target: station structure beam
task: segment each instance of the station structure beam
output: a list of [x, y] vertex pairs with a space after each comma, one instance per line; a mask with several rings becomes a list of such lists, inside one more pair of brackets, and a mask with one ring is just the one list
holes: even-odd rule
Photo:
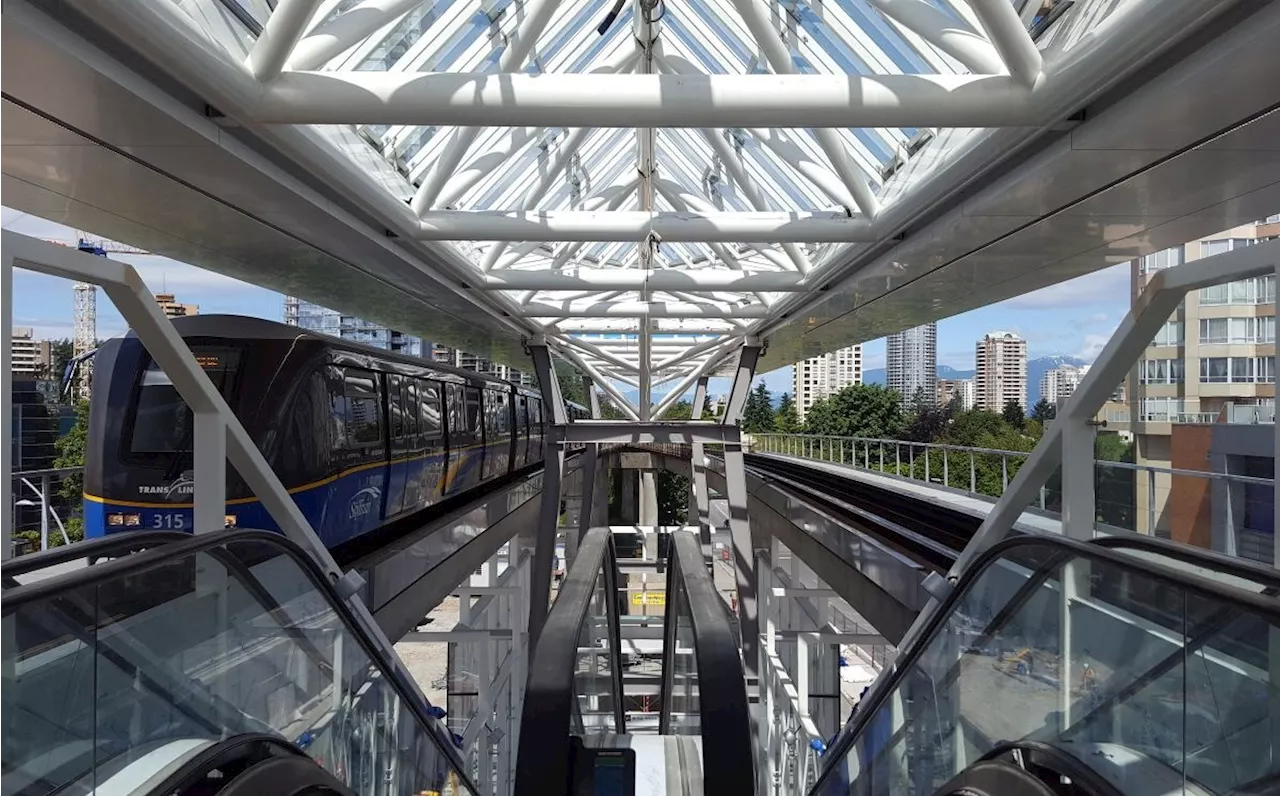
[[543, 408], [550, 418], [544, 438], [544, 465], [539, 517], [531, 568], [530, 598], [528, 628], [529, 637], [528, 650], [536, 649], [536, 644], [548, 611], [561, 500], [561, 486], [565, 456], [562, 442], [566, 431], [570, 426], [550, 350], [544, 338], [530, 342], [528, 347], [543, 396]]

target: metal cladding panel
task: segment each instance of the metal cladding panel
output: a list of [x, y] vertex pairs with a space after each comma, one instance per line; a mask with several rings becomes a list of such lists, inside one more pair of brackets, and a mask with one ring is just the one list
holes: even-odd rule
[[4, 42], [3, 189], [7, 206], [254, 284], [357, 315], [500, 362], [527, 366], [521, 343], [524, 330], [462, 296], [454, 287], [458, 281], [423, 254], [386, 237], [385, 230], [347, 212], [231, 136], [228, 131], [150, 85], [143, 99], [140, 77], [101, 53], [87, 50], [74, 55], [14, 25], [4, 26]]

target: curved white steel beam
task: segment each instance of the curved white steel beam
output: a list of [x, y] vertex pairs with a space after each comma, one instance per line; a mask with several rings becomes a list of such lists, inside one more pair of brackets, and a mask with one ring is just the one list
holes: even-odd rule
[[1033, 86], [1042, 75], [1043, 61], [1038, 49], [1011, 3], [1006, 0], [966, 0], [975, 12], [1012, 76], [1027, 86]]
[[813, 213], [694, 213], [626, 211], [606, 212], [580, 211], [557, 211], [535, 212], [431, 210], [423, 213], [416, 237], [421, 240], [562, 241], [610, 242], [625, 241], [642, 242], [652, 233], [669, 242], [870, 242], [877, 239], [871, 224], [864, 219], [831, 212]]
[[[453, 131], [447, 146], [424, 177], [411, 201], [411, 209], [420, 214], [434, 205], [447, 180], [451, 177], [481, 130], [473, 126]], [[496, 72], [501, 73], [511, 73], [523, 67], [525, 62], [545, 27], [557, 9], [560, 0], [532, 0], [524, 9], [526, 16], [510, 39], [498, 62]]]
[[801, 274], [794, 272], [770, 272], [754, 273], [737, 270], [687, 270], [665, 269], [656, 270], [579, 268], [574, 274], [536, 270], [503, 270], [484, 275], [480, 287], [486, 290], [555, 290], [578, 291], [611, 290], [679, 290], [691, 292], [735, 291], [802, 292], [809, 289]]
[[245, 61], [247, 67], [257, 80], [267, 83], [278, 76], [309, 23], [319, 4], [319, 0], [281, 0], [268, 19], [266, 24], [252, 47]]
[[598, 318], [621, 317], [660, 318], [761, 318], [767, 315], [768, 309], [758, 304], [739, 306], [669, 302], [622, 301], [618, 302], [599, 302], [588, 305], [564, 306], [540, 302], [532, 302], [522, 309], [521, 316], [531, 318]]
[[300, 40], [287, 60], [287, 68], [291, 70], [304, 70], [317, 69], [346, 50], [419, 5], [426, 0], [364, 0], [360, 5], [349, 9], [336, 17], [313, 28]]
[[[818, 125], [807, 125], [815, 128], [814, 134], [836, 173], [844, 183], [853, 196], [861, 212], [869, 218], [874, 218], [878, 210], [878, 199], [871, 190], [866, 176], [853, 164], [838, 132]], [[762, 49], [768, 62], [775, 73], [781, 75], [794, 75], [797, 71], [790, 52], [777, 31], [769, 21], [767, 11], [763, 5], [755, 0], [734, 0], [733, 4]], [[880, 125], [864, 124], [848, 126], [878, 127], [905, 126], [912, 125]], [[919, 126], [947, 126], [943, 125], [914, 125]]]
[[976, 74], [998, 74], [1006, 71], [1006, 66], [999, 53], [989, 40], [924, 0], [869, 0], [870, 3], [892, 20], [913, 32]]
[[992, 127], [1033, 126], [1040, 122], [1030, 103], [1032, 91], [1010, 76], [934, 75], [811, 75], [505, 74], [330, 72], [283, 72], [247, 109], [250, 118], [264, 124], [409, 124], [432, 125], [619, 127]]

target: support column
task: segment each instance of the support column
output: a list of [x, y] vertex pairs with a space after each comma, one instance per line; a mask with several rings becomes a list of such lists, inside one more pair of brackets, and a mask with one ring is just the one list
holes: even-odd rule
[[0, 267], [0, 432], [5, 438], [0, 446], [0, 511], [4, 512], [0, 521], [7, 530], [0, 542], [0, 560], [7, 560], [12, 556], [13, 550], [12, 534], [14, 527], [12, 484], [13, 463], [11, 458], [12, 444], [10, 437], [13, 431], [12, 404], [12, 350], [11, 346], [13, 279], [13, 255], [5, 250]]
[[622, 468], [621, 473], [621, 518], [625, 524], [638, 524], [639, 518], [637, 504], [638, 493], [639, 489], [638, 484], [638, 470]]
[[542, 392], [544, 412], [548, 411], [552, 422], [548, 429], [544, 449], [544, 465], [539, 522], [534, 534], [534, 547], [530, 573], [530, 594], [528, 634], [528, 647], [532, 655], [548, 611], [554, 554], [560, 509], [564, 454], [561, 440], [568, 420], [549, 349], [544, 338], [529, 345], [530, 352]]
[[[592, 525], [594, 521], [596, 494], [603, 491], [604, 486], [598, 486], [598, 444], [586, 444], [580, 468], [580, 500], [578, 529], [567, 532], [565, 550], [565, 571], [568, 572], [581, 539]], [[592, 419], [600, 419], [601, 413], [599, 400], [594, 388], [594, 383], [590, 376], [582, 375], [582, 382]]]
[[[724, 464], [731, 540], [733, 548], [744, 666], [748, 683], [748, 694], [754, 694], [758, 678], [759, 629], [755, 589], [755, 559], [747, 513], [747, 499], [743, 447], [739, 436], [731, 442], [727, 437], [724, 449]], [[738, 427], [762, 346], [757, 343], [748, 342], [741, 350], [737, 371], [722, 424], [726, 426]]]
[[[689, 509], [686, 524], [698, 526], [704, 558], [710, 568], [713, 556], [709, 512], [709, 494], [707, 484], [705, 465], [705, 452], [703, 443], [695, 441], [691, 445], [691, 488]], [[691, 416], [693, 420], [700, 420], [705, 407], [709, 377], [703, 375], [697, 382]]]
[[194, 466], [193, 523], [195, 534], [222, 531], [226, 526], [226, 482], [227, 454], [225, 422], [215, 409], [193, 411]]
[[646, 527], [656, 528], [659, 524], [658, 507], [656, 487], [656, 471], [650, 469], [640, 471], [639, 478], [639, 515], [637, 524]]

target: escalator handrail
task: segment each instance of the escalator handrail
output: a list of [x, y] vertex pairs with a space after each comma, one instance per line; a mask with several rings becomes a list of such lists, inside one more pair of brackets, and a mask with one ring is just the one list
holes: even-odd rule
[[15, 578], [57, 565], [84, 558], [107, 558], [135, 552], [189, 539], [191, 535], [180, 531], [132, 531], [125, 533], [113, 534], [53, 548], [6, 560], [0, 567], [0, 575], [8, 588], [21, 584], [10, 582]]
[[203, 534], [192, 535], [122, 558], [10, 588], [0, 606], [0, 614], [7, 616], [30, 603], [63, 595], [68, 591], [140, 574], [169, 560], [193, 555], [234, 543], [259, 543], [274, 547], [291, 558], [327, 601], [340, 620], [356, 639], [371, 662], [378, 666], [402, 702], [412, 710], [420, 726], [429, 733], [435, 745], [448, 761], [461, 782], [473, 793], [479, 793], [452, 741], [415, 695], [415, 688], [403, 681], [405, 674], [402, 667], [385, 660], [378, 648], [366, 635], [350, 607], [307, 552], [287, 537], [275, 532], [242, 528], [234, 528]]
[[1053, 561], [1071, 557], [1110, 564], [1211, 599], [1234, 604], [1244, 610], [1267, 615], [1280, 624], [1280, 599], [1251, 592], [1146, 559], [1126, 554], [1110, 547], [1051, 535], [1024, 534], [1007, 537], [984, 551], [964, 573], [938, 609], [934, 611], [916, 641], [899, 655], [889, 677], [879, 680], [858, 706], [845, 730], [841, 731], [835, 743], [824, 755], [825, 763], [817, 781], [809, 790], [809, 794], [820, 794], [827, 781], [890, 696], [910, 672], [959, 604], [988, 568], [1019, 548], [1038, 547], [1054, 549]]
[[575, 682], [581, 629], [589, 614], [598, 576], [603, 571], [605, 575], [610, 629], [609, 636], [615, 729], [618, 734], [626, 733], [622, 691], [620, 628], [617, 603], [617, 566], [611, 529], [604, 527], [593, 527], [581, 538], [571, 567], [562, 581], [555, 601], [547, 615], [529, 662], [529, 676], [522, 708], [514, 794], [521, 796], [568, 792], [570, 787], [571, 719], [576, 697]]
[[1157, 537], [1133, 534], [1099, 537], [1092, 540], [1092, 544], [1110, 549], [1129, 550], [1154, 554], [1254, 582], [1266, 589], [1280, 589], [1280, 570], [1254, 561]]
[[[707, 568], [699, 540], [689, 531], [675, 531], [670, 536], [666, 614], [664, 618], [663, 693], [660, 734], [669, 732], [671, 699], [667, 690], [673, 682], [676, 634], [676, 611], [687, 606], [692, 627], [696, 665], [704, 782], [707, 792], [750, 793], [755, 789], [753, 731], [741, 654], [721, 598]], [[683, 589], [683, 598], [677, 598], [676, 589]]]

